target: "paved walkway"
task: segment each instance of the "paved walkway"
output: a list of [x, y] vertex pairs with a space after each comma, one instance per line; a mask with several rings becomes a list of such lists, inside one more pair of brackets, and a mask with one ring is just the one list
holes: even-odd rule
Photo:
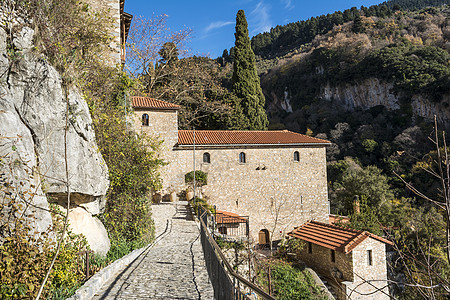
[[186, 200], [174, 203], [164, 203], [152, 206], [153, 215], [155, 222], [157, 242], [149, 249], [145, 251], [131, 264], [123, 271], [104, 285], [101, 291], [92, 298], [95, 299], [213, 299], [214, 292], [207, 273], [200, 241], [199, 230], [187, 208]]

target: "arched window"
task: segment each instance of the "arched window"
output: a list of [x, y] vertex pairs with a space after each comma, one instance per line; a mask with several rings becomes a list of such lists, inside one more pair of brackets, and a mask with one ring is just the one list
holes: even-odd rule
[[246, 163], [246, 156], [244, 152], [241, 152], [239, 155], [239, 163]]
[[299, 162], [299, 157], [300, 159], [299, 154], [299, 153], [300, 152], [296, 151], [294, 153], [294, 162]]
[[203, 163], [208, 163], [209, 165], [210, 161], [210, 154], [206, 152], [203, 154]]
[[143, 114], [142, 117], [142, 126], [149, 126], [149, 118], [148, 114]]

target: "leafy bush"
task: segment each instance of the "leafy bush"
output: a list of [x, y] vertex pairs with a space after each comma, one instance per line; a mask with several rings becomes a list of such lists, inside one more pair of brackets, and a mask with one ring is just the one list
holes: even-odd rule
[[[18, 203], [16, 199], [8, 197], [8, 191], [2, 189], [3, 198], [0, 205], [0, 210], [2, 214], [1, 230], [5, 239], [0, 246], [0, 299], [19, 298], [34, 298], [55, 254], [55, 233], [61, 234], [63, 226], [63, 219], [55, 207], [52, 207], [53, 227], [49, 228], [46, 232], [30, 235], [32, 219], [23, 217], [20, 213], [23, 209], [22, 205]], [[78, 253], [88, 247], [86, 241], [83, 236], [68, 232], [60, 249], [59, 255], [49, 276], [49, 280], [43, 291], [43, 295], [49, 298], [60, 296], [66, 298], [77, 287], [84, 278], [83, 267], [83, 262]]]
[[[200, 170], [196, 170], [195, 173], [195, 177], [196, 185], [199, 186], [207, 185], [207, 179], [208, 175], [207, 173]], [[185, 183], [188, 184], [193, 185], [194, 179], [194, 171], [192, 171], [186, 174], [185, 175]]]
[[190, 200], [189, 201], [189, 205], [193, 208], [196, 215], [199, 215], [199, 211], [198, 209], [200, 206], [207, 210], [207, 211], [209, 214], [213, 214], [215, 213], [215, 209], [213, 206], [209, 205], [206, 199], [204, 199], [196, 197]]
[[315, 283], [311, 275], [308, 271], [294, 266], [282, 260], [272, 260], [272, 261], [265, 263], [260, 266], [260, 272], [258, 276], [258, 283], [268, 290], [267, 270], [269, 266], [271, 271], [273, 294], [277, 299], [284, 300], [309, 299], [326, 299], [319, 287]]

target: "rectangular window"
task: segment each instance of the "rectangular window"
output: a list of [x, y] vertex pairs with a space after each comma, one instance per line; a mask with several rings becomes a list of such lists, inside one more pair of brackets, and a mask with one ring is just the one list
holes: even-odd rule
[[373, 264], [372, 257], [372, 250], [367, 250], [367, 261], [369, 266], [371, 266]]
[[308, 253], [311, 254], [312, 254], [312, 243], [310, 242], [308, 242]]
[[334, 262], [336, 261], [335, 254], [335, 250], [331, 250], [331, 262], [335, 263]]

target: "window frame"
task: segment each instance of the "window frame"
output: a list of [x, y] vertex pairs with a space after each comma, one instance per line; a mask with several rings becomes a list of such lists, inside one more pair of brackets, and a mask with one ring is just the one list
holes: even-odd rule
[[245, 152], [240, 152], [239, 155], [239, 163], [242, 164], [246, 164], [247, 162], [246, 156]]
[[372, 249], [368, 249], [367, 252], [367, 262], [368, 266], [372, 266], [373, 264], [373, 254]]
[[204, 164], [210, 164], [211, 162], [211, 156], [209, 152], [205, 152], [204, 151], [202, 160]]
[[293, 161], [295, 162], [299, 162], [300, 160], [300, 156], [299, 151], [294, 151], [293, 156]]
[[145, 114], [142, 114], [141, 121], [141, 126], [149, 126], [149, 115], [147, 113], [143, 113]]

